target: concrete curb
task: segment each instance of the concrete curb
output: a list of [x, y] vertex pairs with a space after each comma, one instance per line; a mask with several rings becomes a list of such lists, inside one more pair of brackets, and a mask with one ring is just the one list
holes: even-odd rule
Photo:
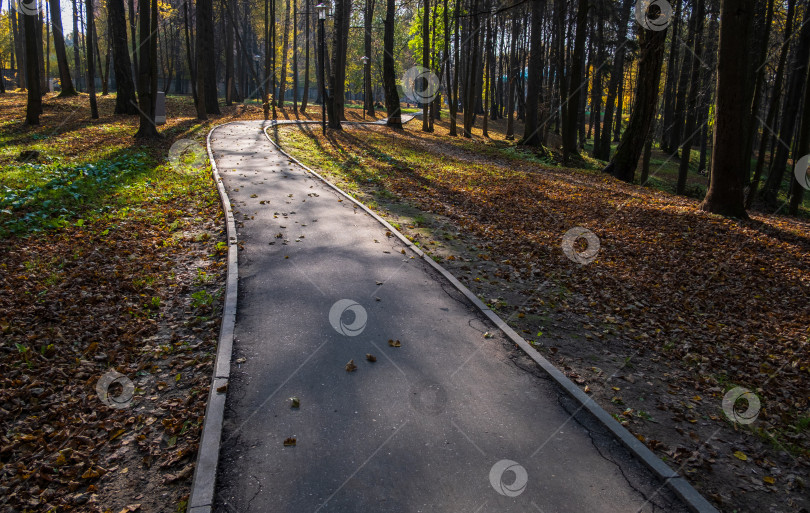
[[446, 279], [531, 358], [570, 396], [579, 404], [578, 410], [586, 410], [609, 431], [639, 460], [646, 466], [685, 503], [690, 510], [696, 513], [720, 513], [704, 497], [681, 476], [673, 470], [611, 416], [550, 362], [541, 355], [528, 343], [443, 267], [422, 251], [384, 219], [319, 174], [284, 151], [266, 132], [274, 123], [263, 129], [265, 135], [271, 143], [286, 157], [297, 164], [353, 203], [379, 222], [421, 258], [428, 263]]
[[[211, 513], [213, 506], [217, 471], [226, 400], [227, 386], [229, 381], [237, 303], [238, 271], [237, 238], [232, 208], [217, 167], [211, 147], [211, 136], [216, 129], [230, 123], [225, 123], [213, 127], [209, 132], [206, 139], [208, 155], [212, 170], [212, 176], [216, 184], [225, 216], [226, 232], [228, 242], [226, 290], [214, 372], [209, 393], [187, 511], [191, 513]], [[222, 389], [222, 394], [216, 391]]]

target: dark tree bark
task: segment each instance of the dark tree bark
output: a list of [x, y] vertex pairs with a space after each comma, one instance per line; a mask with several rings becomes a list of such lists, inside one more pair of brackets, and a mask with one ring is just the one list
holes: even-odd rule
[[197, 0], [196, 26], [197, 32], [196, 44], [197, 64], [197, 80], [198, 104], [197, 111], [199, 119], [207, 119], [206, 114], [220, 115], [217, 99], [217, 93], [214, 60], [215, 53], [214, 44], [214, 33], [212, 0]]
[[[132, 51], [131, 52], [133, 67], [133, 81], [137, 90], [137, 80], [140, 68], [138, 61], [138, 44], [139, 38], [136, 30], [137, 28], [136, 14], [137, 12], [135, 8], [134, 0], [128, 0], [128, 6], [130, 30], [131, 44]], [[187, 2], [183, 6], [187, 8]]]
[[196, 106], [198, 103], [198, 98], [196, 86], [196, 66], [193, 54], [193, 47], [191, 43], [190, 26], [188, 7], [188, 3], [186, 1], [183, 5], [184, 13], [184, 28], [186, 45], [187, 65], [189, 70], [189, 74], [192, 96]]
[[799, 110], [802, 91], [805, 84], [807, 66], [810, 55], [810, 11], [805, 10], [804, 18], [793, 58], [779, 134], [779, 144], [776, 150], [771, 167], [771, 172], [768, 177], [763, 192], [763, 197], [767, 205], [771, 208], [776, 208], [778, 192], [782, 183], [790, 151], [789, 146], [793, 140], [796, 127], [796, 114]]
[[12, 33], [14, 41], [14, 55], [16, 55], [16, 71], [17, 87], [21, 89], [25, 89], [25, 71], [26, 67], [25, 60], [25, 49], [24, 26], [24, 21], [21, 13], [17, 13], [12, 7], [12, 2], [17, 0], [9, 0], [8, 9], [9, 17], [11, 21]]
[[91, 119], [99, 119], [96, 95], [95, 84], [95, 65], [93, 52], [96, 45], [94, 44], [95, 34], [94, 22], [95, 16], [93, 5], [93, 0], [86, 0], [87, 22], [87, 71], [88, 89], [91, 111]]
[[74, 96], [77, 94], [74, 88], [69, 68], [64, 39], [61, 15], [61, 9], [59, 0], [49, 0], [51, 23], [53, 30], [54, 49], [56, 54], [61, 87], [61, 91], [58, 97]]
[[305, 114], [309, 99], [309, 88], [310, 80], [309, 76], [310, 70], [310, 47], [309, 43], [310, 39], [310, 0], [306, 0], [305, 5], [306, 13], [304, 17], [305, 21], [305, 58], [304, 75], [302, 96], [300, 110], [301, 113]]
[[24, 27], [25, 41], [25, 55], [26, 71], [27, 93], [26, 124], [31, 125], [39, 125], [39, 116], [42, 111], [42, 101], [40, 87], [39, 67], [37, 56], [37, 18], [36, 14], [22, 14]]
[[[773, 127], [780, 102], [783, 79], [785, 72], [793, 25], [793, 20], [795, 13], [795, 0], [788, 0], [788, 5], [783, 43], [781, 46], [780, 54], [776, 70], [771, 101], [763, 127]], [[769, 139], [766, 131], [770, 128], [765, 128], [761, 137], [757, 155], [757, 162], [753, 178], [750, 184], [749, 188], [745, 201], [745, 207], [750, 208], [757, 193], [758, 188], [764, 169], [765, 162], [766, 146]]]
[[370, 59], [364, 67], [364, 81], [365, 87], [364, 108], [369, 116], [374, 116], [375, 112], [371, 77], [372, 47], [372, 28], [373, 16], [376, 0], [366, 0], [364, 14], [364, 55]]
[[744, 205], [743, 186], [740, 170], [747, 158], [743, 146], [747, 109], [741, 107], [750, 105], [750, 98], [745, 98], [746, 86], [744, 79], [749, 58], [751, 31], [755, 0], [722, 0], [720, 15], [720, 33], [718, 54], [717, 93], [710, 185], [706, 196], [699, 208], [719, 215], [747, 218]]
[[[697, 99], [700, 87], [700, 78], [702, 62], [702, 44], [703, 22], [705, 15], [704, 0], [695, 0], [695, 33], [692, 51], [688, 53], [690, 63], [690, 87], [686, 105], [687, 115], [682, 137], [682, 153], [679, 166], [678, 178], [675, 192], [680, 195], [684, 194], [688, 175], [692, 146], [696, 136], [695, 127], [697, 120]], [[684, 62], [685, 67], [687, 61], [685, 57]], [[701, 132], [699, 127], [697, 132]]]
[[81, 78], [80, 80], [81, 72], [80, 50], [79, 43], [79, 24], [78, 17], [77, 0], [71, 0], [72, 4], [72, 10], [73, 32], [72, 36], [74, 60], [74, 71], [76, 74], [76, 78], [75, 82], [77, 90], [81, 90]]
[[133, 115], [138, 113], [134, 82], [131, 73], [132, 68], [128, 50], [127, 31], [123, 0], [107, 0], [108, 20], [113, 54], [115, 78], [117, 90], [115, 110], [115, 114], [126, 114]]
[[43, 14], [41, 10], [37, 12], [36, 23], [36, 32], [37, 54], [40, 82], [40, 91], [43, 96], [49, 92], [48, 76], [46, 73], [43, 43]]
[[396, 84], [394, 58], [393, 59], [394, 43], [394, 27], [396, 7], [395, 0], [387, 0], [386, 11], [386, 16], [384, 24], [383, 80], [387, 115], [387, 126], [395, 128], [402, 128], [401, 117], [400, 103]]
[[283, 108], [285, 100], [287, 76], [287, 56], [289, 49], [290, 12], [289, 8], [290, 1], [285, 2], [285, 10], [284, 27], [282, 37], [281, 62], [281, 67], [279, 81], [279, 86], [277, 104], [280, 108]]
[[478, 73], [479, 63], [480, 17], [477, 13], [478, 9], [478, 0], [472, 0], [471, 5], [472, 16], [470, 18], [470, 26], [471, 34], [469, 59], [467, 63], [464, 86], [465, 90], [463, 101], [463, 136], [468, 138], [472, 137], [472, 129], [474, 124], [476, 111], [477, 88], [476, 78], [481, 75]]
[[681, 65], [679, 72], [675, 102], [674, 118], [671, 129], [669, 145], [670, 153], [674, 155], [679, 151], [684, 137], [689, 134], [684, 134], [684, 124], [687, 111], [686, 99], [689, 88], [689, 82], [691, 67], [692, 56], [689, 51], [694, 45], [697, 21], [696, 10], [694, 7], [691, 13], [686, 43], [683, 46]]
[[157, 89], [157, 75], [156, 40], [151, 36], [152, 28], [152, 21], [157, 22], [157, 0], [139, 0], [140, 44], [138, 88], [139, 116], [140, 121], [138, 130], [135, 135], [136, 138], [158, 138], [159, 136], [154, 120]]
[[[429, 20], [430, 0], [423, 0], [422, 31], [422, 66], [426, 69], [430, 69], [430, 35], [429, 31], [430, 25]], [[427, 132], [431, 131], [429, 116], [429, 102], [423, 102], [422, 131]], [[423, 91], [427, 91], [427, 82], [420, 88]], [[427, 77], [421, 80], [427, 81]]]
[[617, 49], [616, 47], [608, 88], [608, 93], [605, 100], [605, 111], [599, 141], [594, 140], [594, 157], [603, 160], [608, 160], [610, 157], [611, 135], [614, 117], [614, 112], [619, 86], [623, 82], [624, 65], [627, 40], [627, 26], [631, 9], [634, 4], [633, 0], [624, 0], [618, 14]]
[[630, 183], [634, 179], [636, 167], [655, 114], [658, 97], [659, 85], [667, 30], [654, 31], [643, 29], [639, 33], [640, 51], [635, 99], [628, 125], [623, 135], [611, 162], [604, 170], [613, 174], [616, 178]]
[[[793, 161], [797, 160], [810, 152], [810, 62], [808, 62], [807, 69], [807, 74], [805, 80], [806, 85], [803, 102], [803, 110], [800, 122], [800, 128], [796, 148], [796, 154], [798, 158]], [[801, 202], [805, 187], [810, 183], [810, 176], [807, 175], [805, 169], [804, 183], [800, 185], [795, 174], [791, 177], [790, 199], [788, 212], [792, 215], [797, 215], [799, 206]]]
[[593, 137], [594, 141], [592, 156], [597, 157], [598, 153], [598, 148], [597, 144], [601, 137], [601, 115], [602, 105], [601, 105], [603, 89], [602, 79], [603, 75], [602, 68], [602, 64], [605, 60], [604, 39], [604, 21], [602, 18], [602, 9], [600, 9], [598, 18], [596, 22], [598, 24], [596, 40], [597, 40], [596, 63], [596, 68], [594, 72], [591, 100], [591, 122], [589, 125], [589, 133], [588, 138], [590, 138], [590, 130], [593, 129], [594, 133]]
[[577, 128], [578, 108], [583, 87], [581, 83], [582, 79], [582, 70], [585, 48], [585, 43], [587, 28], [587, 22], [588, 0], [578, 0], [576, 24], [576, 33], [572, 58], [569, 88], [571, 92], [568, 98], [568, 108], [564, 117], [562, 134], [563, 142], [563, 161], [567, 162], [572, 154], [578, 155], [577, 142]]
[[532, 0], [531, 9], [531, 28], [527, 86], [526, 117], [524, 128], [524, 133], [521, 143], [530, 146], [541, 146], [543, 138], [540, 127], [538, 123], [540, 95], [541, 75], [543, 67], [542, 50], [542, 20], [545, 7], [545, 0]]
[[507, 105], [506, 109], [507, 125], [505, 139], [510, 140], [514, 139], [514, 120], [515, 100], [517, 76], [518, 72], [517, 45], [517, 41], [520, 34], [520, 23], [516, 15], [512, 20], [512, 29], [510, 41], [509, 66], [507, 81]]
[[680, 32], [681, 4], [681, 0], [675, 0], [675, 12], [672, 24], [673, 29], [672, 34], [667, 67], [667, 74], [664, 92], [663, 126], [661, 140], [661, 149], [667, 153], [671, 153], [672, 149], [669, 144], [672, 137], [672, 130], [675, 112], [675, 99], [677, 87], [679, 49], [681, 44], [679, 36]]
[[349, 24], [351, 11], [351, 0], [336, 0], [334, 21], [332, 67], [330, 74], [330, 89], [327, 100], [327, 109], [329, 113], [329, 128], [341, 130], [341, 121], [345, 119], [344, 109], [345, 95], [346, 60], [347, 56]]

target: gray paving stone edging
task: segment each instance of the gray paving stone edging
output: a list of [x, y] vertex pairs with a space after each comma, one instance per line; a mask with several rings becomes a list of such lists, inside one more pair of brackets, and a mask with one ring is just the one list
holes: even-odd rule
[[263, 129], [266, 137], [283, 155], [322, 181], [328, 186], [352, 202], [376, 220], [445, 278], [531, 358], [570, 396], [579, 404], [578, 410], [585, 410], [616, 437], [632, 454], [646, 466], [687, 505], [690, 510], [696, 513], [718, 513], [720, 512], [681, 476], [673, 470], [632, 434], [550, 362], [541, 355], [474, 294], [442, 266], [416, 246], [406, 237], [381, 217], [366, 206], [282, 149], [266, 132], [274, 123]]
[[223, 311], [214, 370], [205, 413], [203, 426], [188, 505], [188, 513], [209, 513], [212, 509], [213, 505], [227, 390], [229, 380], [237, 302], [238, 272], [237, 238], [232, 208], [217, 167], [211, 147], [211, 136], [216, 129], [230, 123], [225, 123], [213, 127], [209, 132], [206, 139], [206, 146], [214, 180], [221, 200], [225, 221], [228, 246], [226, 289]]

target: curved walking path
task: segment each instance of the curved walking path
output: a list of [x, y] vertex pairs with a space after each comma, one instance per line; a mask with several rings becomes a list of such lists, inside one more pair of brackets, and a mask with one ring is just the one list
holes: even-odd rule
[[[687, 511], [683, 504], [602, 426], [582, 411], [574, 401], [441, 274], [362, 209], [281, 153], [262, 132], [267, 122], [249, 121], [226, 124], [212, 131], [210, 146], [232, 205], [238, 240], [238, 303], [214, 512], [572, 512]], [[296, 438], [296, 446], [284, 446], [287, 438]], [[400, 347], [390, 347], [388, 340], [400, 340]], [[366, 361], [366, 353], [375, 355], [377, 362]], [[358, 369], [347, 373], [350, 359]], [[291, 408], [292, 396], [301, 404]]]

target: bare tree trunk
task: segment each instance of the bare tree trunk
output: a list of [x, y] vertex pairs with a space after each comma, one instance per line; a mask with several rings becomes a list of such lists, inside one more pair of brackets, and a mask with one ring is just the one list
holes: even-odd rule
[[505, 136], [506, 140], [514, 140], [514, 119], [515, 99], [516, 77], [518, 72], [517, 49], [517, 40], [520, 33], [520, 25], [517, 16], [512, 18], [512, 28], [510, 45], [509, 66], [507, 81], [507, 126]]
[[[430, 0], [423, 0], [422, 27], [421, 36], [422, 34], [422, 66], [426, 69], [430, 69], [430, 35], [429, 31], [430, 25], [429, 15], [430, 9]], [[422, 101], [422, 132], [431, 132], [429, 118], [429, 102]], [[428, 87], [428, 78], [420, 79], [425, 82], [421, 87], [421, 91], [427, 91]]]
[[306, 4], [305, 27], [305, 62], [303, 88], [300, 110], [301, 113], [305, 114], [309, 99], [309, 87], [310, 81], [309, 77], [310, 69], [310, 47], [309, 43], [310, 37], [310, 0], [306, 0], [305, 6]]
[[61, 9], [59, 0], [49, 0], [51, 23], [53, 29], [54, 49], [56, 54], [60, 80], [61, 90], [59, 97], [75, 96], [77, 94], [74, 88], [68, 65], [61, 15]]
[[[807, 66], [807, 71], [805, 91], [803, 102], [803, 110], [800, 122], [800, 129], [796, 149], [796, 154], [799, 158], [810, 153], [810, 62]], [[810, 186], [810, 177], [805, 169], [803, 184], [798, 182], [799, 177], [793, 176], [790, 181], [791, 185], [790, 190], [790, 200], [788, 212], [792, 215], [797, 215], [799, 206], [802, 200], [803, 193], [805, 188]]]
[[206, 114], [221, 114], [218, 106], [214, 60], [214, 33], [212, 0], [197, 0], [197, 26], [196, 43], [197, 63], [198, 119], [207, 119]]
[[286, 0], [285, 5], [285, 10], [284, 27], [282, 39], [281, 60], [281, 67], [279, 81], [279, 87], [277, 105], [282, 109], [284, 105], [286, 92], [287, 74], [287, 55], [289, 51], [290, 12], [290, 0]]
[[[156, 65], [156, 44], [154, 39], [151, 35], [152, 29], [152, 20], [157, 21], [156, 10], [156, 0], [139, 0], [140, 44], [138, 89], [139, 111], [140, 122], [138, 131], [135, 135], [136, 138], [158, 138], [159, 136], [154, 120], [157, 86]], [[152, 12], [152, 3], [155, 3], [154, 16]]]
[[576, 32], [571, 68], [569, 88], [572, 90], [568, 99], [567, 119], [563, 120], [563, 159], [566, 163], [572, 154], [579, 154], [577, 147], [577, 125], [578, 109], [583, 87], [581, 83], [582, 79], [582, 63], [584, 58], [587, 23], [588, 0], [579, 0], [577, 9]]
[[396, 85], [395, 70], [393, 54], [394, 48], [394, 27], [396, 7], [395, 0], [387, 0], [384, 39], [383, 70], [383, 78], [387, 116], [387, 126], [395, 128], [402, 128], [399, 97]]
[[364, 102], [364, 108], [369, 116], [374, 116], [375, 112], [371, 77], [372, 39], [372, 29], [373, 15], [375, 4], [375, 0], [365, 0], [364, 23], [364, 55], [369, 59], [367, 64], [364, 65], [364, 87], [365, 91]]
[[108, 21], [110, 28], [110, 35], [114, 57], [114, 68], [117, 92], [116, 99], [115, 114], [126, 114], [133, 115], [138, 113], [134, 82], [131, 73], [131, 64], [127, 41], [127, 28], [123, 0], [107, 0], [108, 12]]
[[193, 100], [196, 106], [198, 103], [198, 98], [196, 86], [196, 67], [193, 55], [193, 47], [191, 43], [189, 14], [188, 11], [188, 4], [186, 1], [183, 5], [184, 13], [184, 28], [186, 45], [187, 63]]
[[[695, 0], [696, 4], [694, 8], [695, 24], [695, 32], [693, 48], [688, 54], [691, 63], [690, 76], [690, 87], [686, 105], [687, 115], [682, 136], [682, 151], [676, 188], [676, 194], [684, 195], [691, 157], [691, 149], [696, 135], [695, 130], [697, 111], [697, 98], [700, 86], [700, 78], [702, 59], [702, 45], [703, 23], [705, 15], [704, 0]], [[686, 56], [683, 65], [687, 65]], [[699, 126], [697, 133], [701, 132]]]
[[727, 216], [747, 218], [744, 205], [743, 188], [740, 170], [746, 160], [740, 141], [744, 140], [746, 113], [742, 106], [750, 105], [750, 98], [745, 98], [746, 87], [744, 80], [749, 55], [751, 30], [755, 0], [722, 0], [720, 15], [720, 35], [718, 55], [717, 92], [714, 138], [711, 171], [711, 182], [706, 196], [699, 208], [705, 211]]
[[779, 144], [774, 155], [770, 173], [767, 179], [763, 192], [763, 197], [770, 208], [776, 208], [777, 202], [777, 196], [782, 183], [790, 151], [789, 146], [793, 140], [795, 130], [797, 126], [796, 114], [800, 108], [799, 102], [801, 98], [810, 54], [810, 11], [805, 10], [804, 18], [792, 62], [779, 134]]
[[96, 96], [95, 85], [95, 65], [93, 52], [95, 47], [95, 26], [94, 22], [95, 14], [93, 7], [93, 0], [86, 0], [87, 22], [87, 36], [88, 40], [86, 45], [87, 51], [87, 71], [88, 89], [91, 111], [91, 119], [99, 119]]
[[667, 30], [654, 31], [642, 29], [639, 33], [640, 54], [638, 68], [638, 76], [634, 104], [627, 128], [624, 133], [611, 162], [604, 170], [619, 179], [628, 182], [633, 182], [638, 161], [650, 130], [657, 106], [658, 92]]
[[526, 118], [524, 128], [524, 134], [520, 144], [531, 146], [541, 146], [543, 137], [541, 128], [538, 124], [541, 81], [541, 76], [543, 65], [541, 50], [542, 40], [541, 32], [543, 12], [545, 8], [545, 0], [532, 0], [531, 9], [531, 34], [528, 71], [526, 110]]
[[42, 101], [40, 89], [39, 68], [37, 56], [37, 44], [36, 40], [37, 32], [37, 18], [36, 14], [21, 14], [23, 18], [25, 41], [25, 53], [27, 92], [26, 124], [31, 125], [39, 125], [39, 116], [42, 112]]

